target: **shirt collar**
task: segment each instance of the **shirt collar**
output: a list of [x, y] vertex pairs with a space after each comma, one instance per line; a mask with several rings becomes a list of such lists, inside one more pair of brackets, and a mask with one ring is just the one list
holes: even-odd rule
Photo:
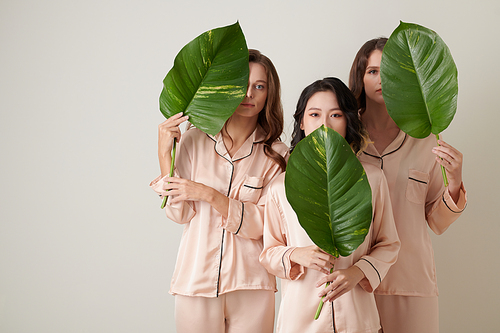
[[232, 158], [230, 156], [223, 141], [222, 133], [220, 132], [214, 136], [206, 134], [215, 142], [215, 149], [218, 154], [229, 160], [235, 161], [246, 158], [252, 154], [254, 144], [263, 142], [265, 138], [265, 134], [263, 129], [258, 124], [256, 128], [243, 144]]
[[386, 147], [384, 151], [380, 154], [375, 147], [370, 138], [371, 144], [369, 144], [365, 150], [366, 153], [371, 155], [378, 156], [384, 156], [389, 154], [399, 149], [405, 141], [407, 134], [401, 130], [399, 130], [399, 132], [395, 139]]

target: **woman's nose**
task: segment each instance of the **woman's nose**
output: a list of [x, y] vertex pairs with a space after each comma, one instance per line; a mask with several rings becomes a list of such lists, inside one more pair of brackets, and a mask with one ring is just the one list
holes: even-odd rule
[[253, 88], [249, 85], [247, 89], [246, 96], [247, 97], [252, 98], [253, 96], [252, 89]]
[[328, 127], [328, 124], [327, 119], [328, 121], [327, 117], [323, 117], [322, 120], [322, 125], [325, 125], [323, 126]]

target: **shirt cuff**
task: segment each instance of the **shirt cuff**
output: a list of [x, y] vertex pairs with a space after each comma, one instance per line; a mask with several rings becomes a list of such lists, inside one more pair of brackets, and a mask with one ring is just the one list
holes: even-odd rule
[[164, 176], [162, 179], [161, 175], [160, 175], [152, 181], [151, 182], [149, 185], [155, 192], [161, 196], [163, 196], [167, 193], [166, 192], [163, 187], [165, 183], [164, 178]]
[[245, 206], [243, 202], [229, 198], [228, 216], [227, 218], [223, 218], [221, 223], [221, 227], [234, 234], [238, 234], [241, 228], [243, 221]]
[[291, 253], [296, 249], [296, 247], [292, 247], [285, 252], [283, 256], [282, 261], [285, 272], [285, 277], [293, 281], [296, 280], [300, 279], [305, 273], [305, 268], [301, 265], [290, 260]]
[[370, 293], [377, 288], [381, 281], [381, 277], [378, 271], [372, 263], [368, 260], [362, 257], [359, 261], [354, 264], [364, 273], [365, 277], [359, 283], [362, 288], [366, 291]]
[[458, 203], [455, 203], [453, 199], [452, 199], [449, 191], [447, 187], [445, 191], [444, 191], [442, 199], [449, 210], [455, 213], [462, 213], [464, 210], [467, 204], [467, 193], [462, 182], [460, 187], [460, 191]]

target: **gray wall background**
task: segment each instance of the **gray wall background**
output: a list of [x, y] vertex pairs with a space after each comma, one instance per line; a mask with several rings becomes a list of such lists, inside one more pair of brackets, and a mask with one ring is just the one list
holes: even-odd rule
[[203, 31], [240, 21], [250, 47], [259, 49], [273, 60], [281, 77], [286, 124], [284, 141], [289, 143], [293, 110], [301, 90], [315, 79], [333, 75], [347, 81], [350, 66], [359, 47], [370, 38], [390, 35], [401, 20], [420, 24], [437, 31], [450, 47], [459, 71], [459, 106], [454, 121], [444, 134], [445, 139], [464, 153], [464, 179], [469, 197], [468, 209], [443, 236], [433, 237], [440, 290], [441, 332], [498, 332], [500, 300], [498, 246], [499, 220], [497, 211], [499, 182], [498, 126], [500, 122], [498, 103], [500, 74], [498, 33], [500, 29], [500, 2], [493, 0], [468, 1], [426, 0], [410, 2], [394, 0], [318, 1], [210, 1], [108, 0], [68, 1], [1, 0], [0, 9], [0, 333], [21, 332], [173, 332], [173, 298], [168, 291], [182, 228], [167, 219], [159, 208], [160, 200], [147, 186], [159, 171], [156, 154], [157, 126], [164, 119], [158, 110], [158, 98], [164, 78], [180, 48]]

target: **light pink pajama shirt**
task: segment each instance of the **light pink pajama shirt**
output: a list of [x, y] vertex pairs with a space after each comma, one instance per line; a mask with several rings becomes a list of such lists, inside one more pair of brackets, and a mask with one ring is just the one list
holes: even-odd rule
[[351, 256], [338, 258], [335, 262], [335, 269], [346, 269], [354, 265], [360, 268], [366, 277], [350, 291], [338, 298], [332, 303], [326, 303], [318, 320], [313, 319], [320, 300], [318, 294], [325, 286], [316, 288], [316, 284], [325, 274], [302, 266], [290, 260], [290, 255], [296, 247], [306, 247], [314, 244], [299, 223], [296, 215], [286, 198], [284, 182], [285, 174], [280, 175], [272, 184], [267, 196], [264, 230], [264, 250], [259, 259], [268, 271], [281, 278], [282, 297], [277, 324], [277, 333], [330, 332], [377, 332], [380, 327], [377, 309], [372, 291], [377, 288], [389, 268], [396, 260], [399, 247], [399, 242], [393, 218], [392, 209], [385, 177], [379, 169], [367, 163], [365, 169], [372, 191], [373, 221], [365, 240]]
[[[264, 205], [269, 183], [282, 172], [280, 167], [271, 159], [265, 155], [263, 142], [264, 134], [259, 125], [233, 157], [228, 154], [220, 133], [214, 137], [206, 134], [195, 128], [188, 129], [181, 138], [175, 163], [176, 167], [176, 176], [205, 184], [215, 189], [229, 198], [228, 218], [224, 218], [206, 202], [196, 201], [185, 201], [172, 204], [167, 203], [165, 210], [167, 217], [177, 223], [184, 225], [184, 229], [169, 293], [191, 296], [216, 297], [221, 294], [239, 290], [265, 290], [276, 291], [275, 277], [270, 275], [259, 262], [258, 257], [262, 250], [262, 240]], [[164, 194], [164, 180], [159, 177], [149, 185], [159, 194]], [[288, 149], [284, 143], [275, 142], [272, 148], [287, 159]]]
[[394, 218], [401, 244], [398, 260], [390, 269], [385, 279], [375, 292], [377, 294], [415, 296], [438, 296], [437, 283], [433, 251], [428, 226], [437, 234], [441, 234], [461, 215], [466, 203], [466, 193], [462, 185], [459, 201], [456, 205], [444, 185], [440, 166], [435, 159], [436, 155], [432, 153], [432, 148], [437, 146], [436, 137], [432, 135], [424, 139], [415, 139], [400, 131], [397, 137], [385, 150], [382, 154], [378, 153], [373, 144], [369, 144], [366, 150], [359, 157], [362, 162], [374, 164], [384, 172], [387, 180], [394, 214]]
[[360, 157], [361, 162], [371, 163], [382, 169], [387, 179], [397, 229], [401, 244], [398, 260], [391, 268], [382, 283], [375, 291], [378, 306], [384, 333], [397, 333], [402, 332], [415, 333], [426, 332], [433, 333], [439, 331], [438, 306], [437, 298], [438, 294], [437, 281], [433, 250], [428, 228], [436, 234], [441, 234], [460, 216], [466, 205], [466, 192], [462, 183], [458, 202], [456, 205], [444, 185], [440, 166], [435, 159], [436, 155], [432, 153], [432, 148], [438, 145], [434, 134], [424, 139], [415, 139], [400, 131], [394, 141], [380, 155], [371, 143]]

